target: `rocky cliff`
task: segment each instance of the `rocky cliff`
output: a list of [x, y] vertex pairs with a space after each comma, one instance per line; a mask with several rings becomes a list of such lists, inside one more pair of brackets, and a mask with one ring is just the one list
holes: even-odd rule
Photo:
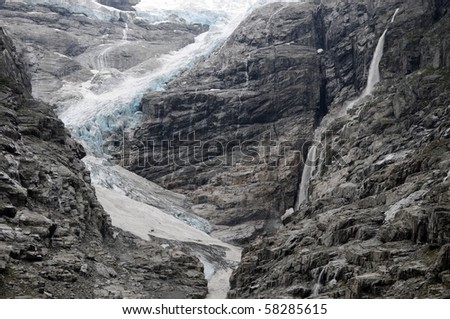
[[[273, 4], [255, 11], [242, 23], [227, 42], [209, 58], [168, 84], [166, 92], [148, 93], [141, 102], [145, 120], [127, 141], [122, 164], [133, 171], [170, 189], [187, 194], [195, 202], [194, 211], [216, 225], [215, 234], [225, 240], [243, 244], [251, 243], [244, 251], [242, 263], [232, 278], [230, 297], [329, 297], [338, 298], [399, 297], [449, 297], [448, 239], [449, 187], [448, 93], [449, 41], [443, 34], [449, 34], [448, 3], [440, 1], [402, 2], [323, 1], [319, 3], [299, 4], [295, 3]], [[306, 156], [316, 128], [325, 114], [338, 110], [357, 98], [366, 85], [370, 64], [379, 38], [389, 26], [381, 67], [383, 80], [374, 95], [358, 101], [349, 114], [333, 121], [320, 139], [322, 151], [320, 165], [310, 187], [309, 202], [293, 214], [285, 216], [284, 225], [279, 228], [279, 222], [286, 209], [294, 206]], [[398, 7], [397, 18], [392, 18]]]
[[[125, 150], [118, 159], [131, 170], [172, 190], [184, 193], [193, 198], [195, 212], [218, 226], [216, 235], [243, 245], [258, 235], [272, 232], [287, 209], [294, 206], [303, 165], [315, 127], [329, 110], [355, 97], [365, 86], [369, 65], [379, 37], [387, 26], [394, 12], [402, 4], [395, 0], [383, 4], [355, 1], [329, 1], [320, 5], [314, 3], [281, 3], [269, 5], [256, 10], [242, 23], [226, 43], [208, 59], [168, 84], [165, 92], [148, 93], [143, 100], [144, 122], [125, 143]], [[410, 73], [424, 65], [440, 63], [448, 57], [438, 43], [432, 43], [422, 48], [421, 56], [417, 57], [417, 48], [422, 40], [417, 34], [410, 40], [405, 34], [416, 28], [427, 28], [444, 14], [443, 4], [435, 2], [405, 4], [398, 26], [390, 34], [388, 47], [398, 55], [392, 54], [383, 61], [384, 76], [388, 78]], [[393, 38], [403, 39], [394, 45]]]
[[72, 139], [49, 105], [34, 100], [31, 96], [31, 86], [19, 53], [3, 29], [0, 29], [0, 122], [0, 298], [27, 297], [32, 298], [198, 298], [206, 296], [207, 290], [203, 274], [203, 267], [197, 259], [177, 248], [163, 249], [159, 244], [146, 242], [112, 227], [109, 217], [97, 201], [94, 190], [90, 183], [90, 175], [81, 160], [85, 155], [83, 148]]
[[368, 61], [359, 53], [373, 47], [372, 43], [383, 32], [396, 8], [400, 8], [398, 17], [388, 30], [385, 55], [381, 65], [383, 80], [373, 96], [360, 101], [344, 116], [329, 124], [325, 133], [320, 137], [321, 159], [311, 183], [308, 203], [302, 205], [298, 211], [284, 220], [284, 226], [275, 235], [257, 239], [244, 250], [242, 263], [231, 279], [232, 288], [229, 297], [346, 298], [448, 298], [450, 294], [449, 268], [450, 165], [449, 112], [450, 92], [448, 36], [449, 26], [448, 4], [439, 1], [416, 3], [407, 6], [394, 1], [373, 6], [362, 4], [341, 4], [331, 7], [322, 5], [324, 25], [329, 26], [326, 33], [325, 60], [327, 64], [334, 60], [334, 67], [326, 70], [327, 75], [345, 71], [348, 76], [327, 78], [328, 109], [336, 109], [349, 100], [348, 93], [360, 88]]
[[[139, 19], [132, 13], [117, 11], [110, 17], [105, 13], [96, 13], [100, 19], [77, 11], [82, 9], [72, 8], [68, 5], [38, 5], [11, 2], [3, 5], [0, 15], [3, 25], [10, 33], [28, 66], [33, 89], [33, 96], [56, 105], [61, 109], [78, 101], [84, 97], [73, 86], [92, 80], [92, 86], [88, 88], [97, 94], [102, 93], [101, 88], [107, 83], [118, 85], [125, 79], [121, 72], [131, 69], [142, 73], [141, 68], [147, 70], [159, 67], [157, 59], [163, 54], [179, 49], [194, 41], [195, 36], [207, 30], [207, 26], [168, 22], [156, 24], [152, 24], [143, 19]], [[92, 70], [96, 70], [95, 75]]]
[[133, 6], [137, 5], [140, 1], [141, 0], [99, 0], [96, 2], [98, 2], [104, 5], [110, 6], [116, 8], [120, 10], [129, 11], [134, 11], [134, 10]]
[[188, 194], [195, 203], [194, 211], [217, 226], [217, 235], [226, 240], [245, 244], [257, 235], [274, 230], [282, 213], [294, 203], [300, 169], [299, 164], [302, 152], [308, 149], [302, 145], [311, 135], [318, 116], [325, 105], [325, 77], [317, 50], [323, 46], [315, 5], [300, 6], [296, 4], [273, 4], [257, 10], [239, 27], [225, 44], [209, 58], [168, 84], [165, 93], [148, 93], [143, 100], [144, 122], [126, 145], [124, 165], [131, 170], [172, 190]]

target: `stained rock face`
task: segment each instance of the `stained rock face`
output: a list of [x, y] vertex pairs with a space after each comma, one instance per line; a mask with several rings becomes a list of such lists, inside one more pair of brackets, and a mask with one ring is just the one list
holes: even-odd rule
[[198, 259], [180, 251], [175, 247], [166, 250], [156, 243], [146, 242], [112, 227], [109, 217], [97, 201], [94, 190], [90, 183], [90, 175], [81, 160], [85, 155], [83, 148], [70, 137], [63, 125], [56, 117], [49, 105], [34, 100], [31, 96], [31, 86], [18, 52], [2, 28], [0, 34], [0, 101], [1, 122], [0, 153], [0, 298], [26, 297], [31, 298], [201, 298], [207, 295], [207, 283], [203, 275], [203, 267]]
[[[437, 2], [402, 8], [396, 20], [389, 28], [385, 53], [381, 68], [384, 78], [373, 96], [361, 101], [345, 116], [331, 123], [326, 134], [321, 136], [322, 158], [310, 188], [310, 203], [303, 205], [285, 221], [285, 226], [274, 235], [256, 240], [244, 250], [241, 266], [232, 276], [229, 297], [249, 298], [256, 297], [319, 298], [448, 298], [450, 294], [448, 277], [449, 203], [450, 187], [448, 173], [450, 163], [449, 116], [450, 95], [449, 86], [448, 39], [435, 35], [448, 33], [449, 17], [444, 4]], [[395, 4], [376, 7], [375, 18], [388, 21], [387, 14], [395, 12]], [[337, 108], [347, 99], [345, 87], [334, 99], [329, 108]], [[356, 27], [353, 32], [357, 35], [365, 32]]]

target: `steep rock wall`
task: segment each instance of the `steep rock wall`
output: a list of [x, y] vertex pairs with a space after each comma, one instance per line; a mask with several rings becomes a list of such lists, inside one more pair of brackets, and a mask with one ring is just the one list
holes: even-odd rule
[[98, 202], [93, 188], [90, 184], [90, 175], [81, 160], [85, 155], [83, 148], [72, 139], [49, 105], [35, 100], [31, 97], [31, 87], [19, 54], [4, 30], [0, 28], [0, 123], [0, 298], [26, 297], [31, 298], [198, 298], [206, 297], [207, 289], [203, 274], [203, 267], [197, 259], [176, 248], [168, 250], [155, 243], [144, 242], [111, 226], [110, 219]]
[[[403, 5], [398, 0], [381, 3], [350, 1], [307, 2], [307, 4], [289, 3], [268, 5], [253, 12], [237, 29], [227, 42], [209, 58], [167, 85], [167, 91], [150, 93], [142, 100], [144, 123], [126, 140], [116, 160], [131, 170], [170, 189], [188, 194], [196, 204], [194, 211], [218, 226], [220, 237], [244, 244], [259, 234], [273, 231], [284, 212], [294, 205], [304, 160], [315, 128], [326, 113], [358, 95], [365, 85], [371, 59], [379, 37], [389, 24], [395, 9], [402, 7], [402, 12], [387, 40], [389, 49], [383, 62], [384, 77], [389, 78], [410, 73], [433, 62], [439, 66], [447, 64], [446, 44], [436, 52], [434, 44], [424, 45], [418, 62], [416, 46], [404, 40], [413, 28], [427, 29], [444, 14], [446, 5], [436, 1], [413, 2]], [[416, 45], [427, 40], [416, 36]]]
[[274, 229], [282, 213], [294, 203], [304, 143], [312, 133], [322, 101], [321, 56], [316, 52], [320, 45], [320, 27], [314, 23], [317, 15], [315, 5], [273, 4], [257, 10], [238, 28], [227, 42], [207, 60], [199, 64], [169, 84], [165, 93], [148, 93], [144, 98], [142, 104], [145, 120], [126, 144], [124, 165], [133, 171], [170, 189], [188, 194], [196, 204], [193, 211], [218, 225], [219, 237], [243, 244], [257, 235]]
[[[251, 297], [338, 298], [449, 298], [448, 262], [449, 236], [449, 134], [449, 90], [448, 37], [439, 35], [449, 34], [448, 3], [424, 1], [411, 6], [402, 6], [396, 21], [387, 34], [386, 50], [381, 67], [384, 80], [373, 96], [362, 101], [346, 116], [331, 123], [320, 141], [324, 151], [317, 175], [313, 178], [310, 191], [310, 204], [306, 204], [284, 221], [285, 225], [276, 235], [256, 240], [244, 250], [241, 266], [233, 275], [230, 297], [247, 298]], [[376, 6], [374, 17], [388, 22], [398, 3], [390, 2]], [[349, 100], [346, 90], [338, 89], [339, 93], [330, 105], [332, 109]], [[361, 29], [354, 29], [357, 35]]]

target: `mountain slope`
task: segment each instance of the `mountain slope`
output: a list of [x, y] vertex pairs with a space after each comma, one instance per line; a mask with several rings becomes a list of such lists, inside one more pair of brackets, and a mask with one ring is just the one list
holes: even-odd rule
[[225, 240], [244, 244], [259, 234], [273, 231], [284, 211], [293, 205], [300, 170], [298, 164], [303, 151], [308, 151], [304, 143], [312, 134], [316, 116], [320, 111], [322, 98], [321, 91], [323, 77], [320, 71], [320, 55], [316, 52], [320, 45], [319, 28], [314, 23], [316, 6], [285, 3], [278, 3], [263, 7], [254, 11], [213, 55], [169, 83], [165, 92], [152, 92], [147, 94], [141, 102], [145, 119], [125, 143], [125, 159], [122, 164], [142, 176], [172, 190], [188, 195], [194, 202], [194, 212], [218, 225], [216, 234]]
[[[400, 7], [400, 12], [387, 34], [386, 49], [381, 68], [384, 79], [372, 96], [360, 101], [346, 115], [332, 122], [317, 144], [322, 151], [318, 167], [310, 185], [309, 201], [284, 221], [285, 226], [274, 235], [258, 239], [244, 250], [241, 266], [233, 275], [230, 297], [249, 298], [293, 297], [298, 298], [318, 297], [341, 298], [448, 298], [450, 294], [450, 265], [449, 261], [450, 237], [450, 180], [448, 176], [450, 167], [450, 75], [447, 36], [450, 27], [447, 3], [432, 2]], [[372, 14], [373, 19], [387, 21], [398, 5], [394, 2], [378, 6]], [[344, 89], [339, 92], [329, 109], [339, 108], [349, 98]], [[347, 6], [349, 24], [368, 6]], [[352, 50], [361, 43], [340, 37]], [[344, 11], [338, 11], [339, 5], [330, 16], [337, 18]], [[361, 29], [355, 27], [353, 35], [360, 33]], [[328, 35], [340, 31], [330, 28]]]
[[[125, 153], [118, 154], [117, 159], [130, 170], [171, 190], [185, 194], [194, 201], [194, 212], [217, 225], [216, 234], [225, 240], [244, 245], [258, 236], [274, 232], [286, 210], [295, 206], [305, 158], [312, 140], [314, 129], [327, 112], [357, 97], [365, 85], [369, 66], [379, 37], [389, 24], [396, 9], [401, 7], [400, 17], [389, 33], [387, 47], [396, 51], [382, 60], [383, 76], [387, 79], [405, 75], [427, 65], [441, 65], [448, 57], [439, 42], [423, 43], [419, 58], [416, 49], [424, 41], [410, 31], [416, 29], [425, 32], [445, 13], [445, 4], [432, 1], [403, 5], [398, 1], [389, 1], [383, 4], [355, 1], [328, 1], [320, 6], [312, 1], [308, 3], [281, 3], [268, 5], [254, 11], [237, 29], [224, 45], [209, 58], [167, 84], [165, 92], [149, 92], [141, 102], [144, 121], [124, 142]], [[397, 36], [402, 41], [392, 44]]]
[[0, 165], [0, 298], [26, 297], [33, 298], [199, 298], [207, 295], [207, 283], [203, 275], [203, 267], [197, 258], [191, 256], [178, 247], [164, 248], [157, 243], [146, 242], [111, 226], [110, 218], [96, 199], [95, 192], [90, 183], [90, 175], [81, 160], [86, 154], [81, 146], [72, 139], [49, 105], [35, 100], [31, 97], [31, 87], [19, 54], [2, 28], [0, 34], [0, 44], [2, 55], [0, 63], [0, 108], [1, 112]]

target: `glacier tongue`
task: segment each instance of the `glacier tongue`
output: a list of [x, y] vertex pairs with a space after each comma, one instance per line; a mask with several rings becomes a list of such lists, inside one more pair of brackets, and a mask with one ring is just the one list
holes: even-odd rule
[[229, 279], [233, 270], [240, 263], [241, 249], [216, 239], [208, 234], [212, 229], [207, 221], [195, 215], [190, 211], [189, 202], [185, 196], [171, 192], [141, 177], [118, 166], [113, 166], [106, 160], [90, 156], [84, 159], [93, 176], [92, 181], [95, 187], [98, 199], [111, 218], [113, 225], [131, 233], [145, 240], [161, 240], [163, 248], [165, 242], [173, 242], [177, 245], [182, 244], [193, 252], [204, 265], [205, 276], [208, 281], [208, 298], [214, 299], [225, 298], [229, 289]]
[[195, 253], [204, 264], [205, 270], [205, 275], [209, 282], [209, 298], [225, 298], [229, 288], [228, 278], [230, 277], [233, 268], [237, 266], [241, 255], [241, 249], [225, 243], [208, 235], [205, 233], [182, 222], [156, 208], [134, 200], [124, 195], [119, 194], [112, 190], [97, 185], [96, 189], [98, 199], [105, 209], [111, 216], [113, 225], [140, 237], [145, 240], [152, 240], [152, 238], [157, 238], [165, 240], [186, 243]]
[[[81, 139], [90, 152], [102, 157], [101, 144], [102, 140], [97, 137], [98, 130], [103, 134], [128, 127], [136, 122], [135, 114], [139, 109], [139, 103], [142, 96], [147, 90], [163, 90], [163, 85], [178, 74], [212, 52], [216, 46], [224, 41], [233, 31], [244, 17], [238, 16], [227, 22], [221, 22], [211, 27], [209, 31], [198, 36], [195, 42], [178, 51], [160, 57], [158, 63], [160, 67], [142, 75], [145, 65], [135, 67], [122, 73], [124, 79], [120, 85], [114, 85], [108, 88], [103, 88], [103, 94], [94, 94], [89, 89], [90, 83], [86, 83], [82, 86], [66, 83], [64, 91], [77, 92], [75, 100], [68, 100], [64, 102], [59, 115], [66, 125], [70, 127], [76, 138]], [[127, 45], [121, 41], [115, 45]], [[104, 50], [100, 60], [104, 61]], [[106, 67], [107, 63], [103, 62], [102, 67]]]
[[83, 160], [90, 171], [92, 176], [92, 182], [95, 187], [100, 187], [111, 190], [137, 201], [156, 208], [168, 214], [190, 226], [209, 234], [212, 230], [211, 225], [204, 219], [194, 215], [190, 208], [191, 205], [188, 199], [183, 195], [169, 191], [121, 167], [110, 164], [107, 160], [88, 156]]

